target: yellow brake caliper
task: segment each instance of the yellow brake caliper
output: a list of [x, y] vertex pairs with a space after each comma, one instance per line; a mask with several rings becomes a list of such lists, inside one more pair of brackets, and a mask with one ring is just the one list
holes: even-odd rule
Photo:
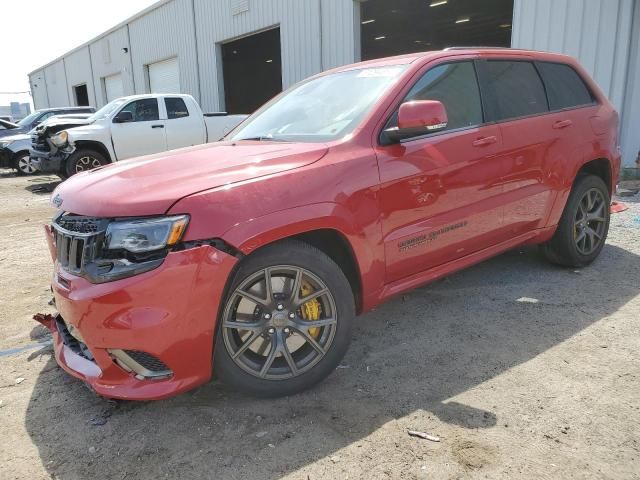
[[[319, 320], [322, 309], [321, 305], [317, 298], [314, 298], [304, 303], [301, 307], [301, 313], [304, 320], [311, 321]], [[301, 284], [300, 294], [303, 298], [313, 292], [313, 288], [307, 281], [303, 281]], [[315, 338], [317, 338], [320, 332], [320, 327], [309, 328], [309, 333]]]

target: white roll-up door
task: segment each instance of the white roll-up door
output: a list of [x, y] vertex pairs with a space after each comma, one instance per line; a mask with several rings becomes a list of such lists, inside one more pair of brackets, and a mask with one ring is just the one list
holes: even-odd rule
[[150, 93], [181, 93], [180, 90], [179, 71], [177, 58], [174, 57], [170, 59], [148, 65], [149, 83]]
[[104, 77], [104, 83], [107, 102], [109, 102], [117, 98], [124, 96], [123, 84], [121, 74], [116, 74], [110, 76]]

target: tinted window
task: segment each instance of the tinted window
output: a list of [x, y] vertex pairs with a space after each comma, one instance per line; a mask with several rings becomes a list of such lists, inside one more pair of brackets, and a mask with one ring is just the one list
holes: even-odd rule
[[[414, 100], [437, 100], [443, 103], [447, 112], [448, 120], [447, 130], [482, 124], [482, 109], [479, 89], [474, 67], [472, 62], [458, 62], [449, 64], [440, 65], [429, 70], [419, 79], [404, 99], [402, 103]], [[394, 118], [390, 126], [397, 124], [397, 118]]]
[[131, 102], [120, 111], [128, 111], [132, 113], [134, 122], [151, 121], [158, 120], [159, 116], [158, 103], [156, 99], [152, 98], [153, 99], [143, 99]]
[[593, 103], [593, 97], [584, 82], [575, 71], [572, 67], [562, 64], [541, 62], [537, 64], [540, 72], [544, 80], [551, 110], [555, 110], [591, 104]]
[[168, 119], [174, 119], [181, 118], [189, 116], [187, 108], [183, 99], [181, 98], [169, 97], [165, 99], [165, 103], [167, 111], [167, 115]]
[[533, 64], [529, 62], [515, 61], [483, 61], [484, 75], [483, 80], [487, 88], [487, 107], [490, 120], [501, 120], [520, 117], [542, 113], [548, 111], [547, 100], [543, 84]]

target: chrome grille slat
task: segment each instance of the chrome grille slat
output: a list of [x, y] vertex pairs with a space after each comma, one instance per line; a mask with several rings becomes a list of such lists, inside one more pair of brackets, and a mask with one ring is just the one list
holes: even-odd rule
[[90, 263], [96, 258], [98, 250], [98, 244], [106, 229], [107, 220], [90, 217], [85, 217], [70, 215], [62, 215], [54, 219], [53, 226], [55, 243], [58, 263], [65, 270], [71, 273], [80, 274], [84, 271], [86, 265]]

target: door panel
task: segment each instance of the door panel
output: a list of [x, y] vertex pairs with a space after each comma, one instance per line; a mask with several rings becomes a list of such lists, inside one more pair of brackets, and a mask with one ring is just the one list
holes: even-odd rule
[[166, 97], [164, 101], [166, 109], [167, 119], [165, 123], [165, 127], [167, 142], [167, 149], [169, 150], [201, 144], [205, 142], [204, 121], [204, 117], [191, 115], [183, 99], [178, 97]]
[[119, 111], [130, 111], [133, 116], [133, 121], [124, 123], [112, 123], [111, 128], [113, 142], [117, 160], [161, 152], [167, 150], [165, 126], [166, 121], [159, 119], [158, 99], [154, 98], [132, 101]]
[[[401, 278], [439, 265], [482, 249], [506, 239], [502, 222], [501, 177], [505, 174], [503, 158], [499, 155], [502, 143], [499, 127], [491, 125], [438, 135], [396, 145], [377, 147], [377, 153], [382, 182], [381, 189], [381, 200], [383, 232], [387, 265], [387, 283]], [[496, 141], [489, 143], [476, 141], [495, 136]]]

